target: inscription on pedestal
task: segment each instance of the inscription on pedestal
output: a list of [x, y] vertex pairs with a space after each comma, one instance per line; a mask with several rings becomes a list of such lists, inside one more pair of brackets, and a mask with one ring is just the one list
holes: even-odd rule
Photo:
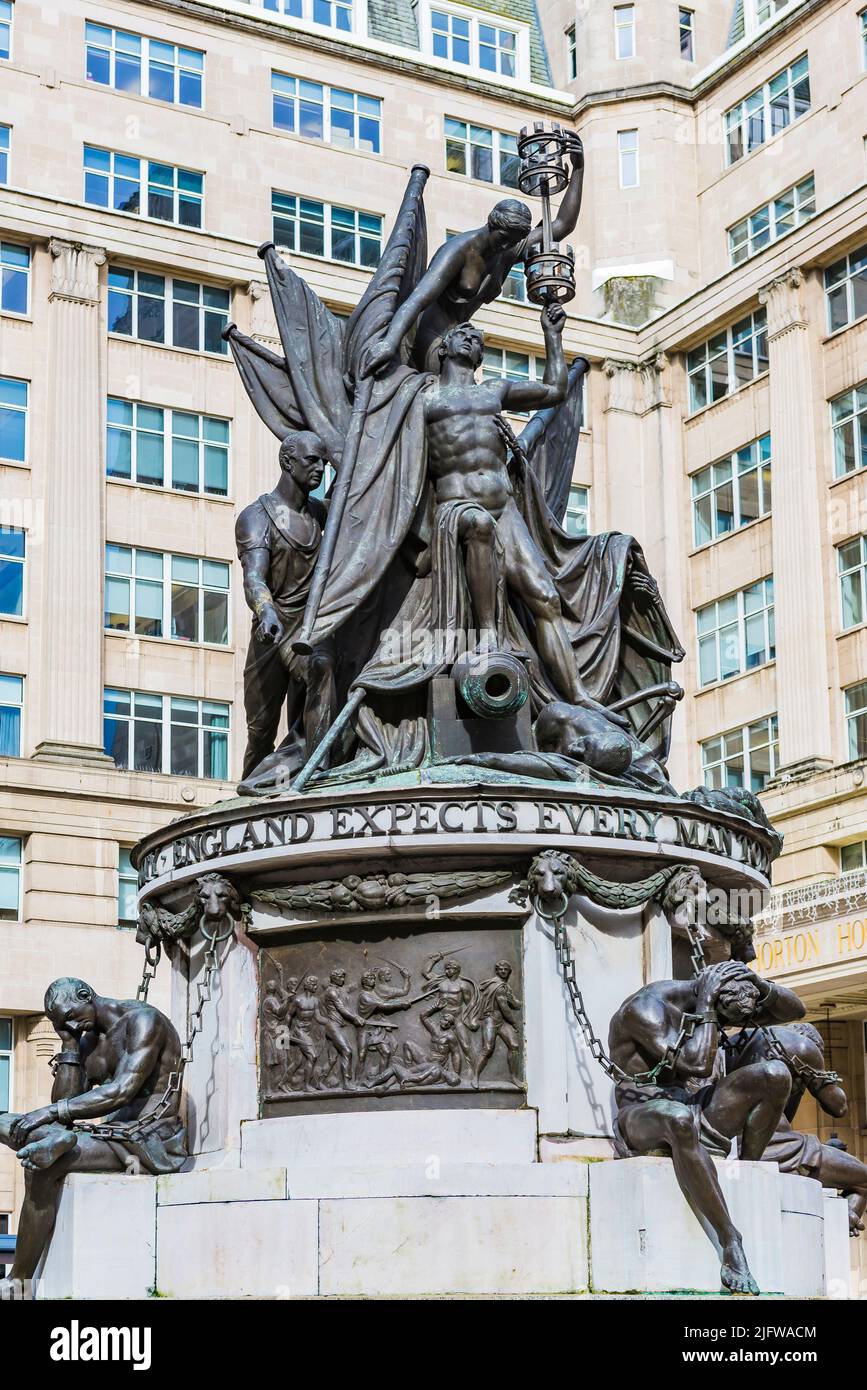
[[474, 929], [369, 933], [365, 940], [334, 933], [304, 933], [286, 944], [260, 950], [260, 1086], [264, 1116], [322, 1109], [413, 1108], [439, 1105], [518, 1105], [523, 1091], [523, 997], [519, 930], [481, 926]]

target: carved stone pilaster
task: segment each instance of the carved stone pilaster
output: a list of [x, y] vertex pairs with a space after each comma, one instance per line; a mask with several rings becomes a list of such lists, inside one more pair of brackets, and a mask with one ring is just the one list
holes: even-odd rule
[[782, 334], [797, 328], [806, 328], [807, 321], [802, 298], [802, 292], [805, 281], [803, 273], [798, 267], [792, 267], [773, 279], [759, 291], [759, 301], [767, 310], [769, 340], [772, 341]]
[[270, 294], [266, 283], [258, 280], [251, 280], [246, 288], [251, 300], [251, 336], [270, 345], [279, 345], [280, 340]]
[[608, 358], [603, 363], [603, 372], [608, 381], [608, 392], [607, 409], [640, 415], [658, 406], [671, 404], [669, 385], [668, 360], [664, 353], [660, 352], [648, 358], [637, 362]]
[[[102, 605], [105, 382], [99, 307], [99, 270], [106, 260], [105, 248], [55, 238], [48, 244], [53, 261], [48, 316], [48, 437], [42, 480], [46, 501], [46, 539], [39, 623], [39, 669], [33, 684], [40, 697], [32, 719], [37, 731], [36, 757], [111, 767], [102, 750]], [[71, 689], [62, 672], [77, 671], [76, 688]]]
[[50, 301], [62, 299], [85, 305], [97, 305], [99, 300], [99, 268], [107, 261], [104, 248], [53, 238], [49, 241], [49, 250], [53, 259]]

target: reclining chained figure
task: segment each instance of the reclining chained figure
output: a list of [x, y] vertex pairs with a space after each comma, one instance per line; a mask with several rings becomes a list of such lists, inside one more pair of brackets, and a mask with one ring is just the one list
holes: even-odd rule
[[798, 1174], [816, 1179], [825, 1187], [838, 1190], [848, 1200], [850, 1236], [858, 1236], [864, 1229], [863, 1215], [867, 1204], [867, 1165], [853, 1155], [831, 1143], [823, 1143], [817, 1136], [796, 1131], [792, 1123], [805, 1090], [811, 1094], [824, 1112], [838, 1119], [848, 1112], [848, 1101], [837, 1073], [825, 1070], [824, 1040], [816, 1028], [804, 1021], [785, 1027], [746, 1029], [734, 1039], [727, 1053], [727, 1071], [731, 1075], [762, 1060], [775, 1059], [788, 1065], [792, 1079], [792, 1090], [776, 1128], [762, 1156], [764, 1161], [776, 1162], [781, 1172]]
[[609, 1028], [610, 1059], [627, 1075], [616, 1083], [615, 1144], [620, 1157], [670, 1154], [678, 1182], [688, 1201], [713, 1229], [721, 1247], [721, 1283], [731, 1293], [759, 1293], [744, 1252], [742, 1238], [731, 1219], [711, 1155], [727, 1157], [735, 1139], [741, 1160], [760, 1160], [777, 1128], [792, 1087], [788, 1065], [774, 1057], [755, 1057], [729, 1076], [714, 1078], [721, 1031], [728, 1027], [788, 1023], [803, 1017], [804, 1005], [792, 991], [754, 975], [742, 962], [728, 961], [703, 969], [696, 978], [686, 981], [655, 981], [626, 999], [614, 1015]]
[[0, 1296], [11, 1297], [33, 1276], [52, 1235], [64, 1177], [71, 1172], [135, 1172], [159, 1174], [179, 1171], [187, 1158], [185, 1128], [179, 1112], [181, 1099], [179, 1068], [182, 1046], [173, 1025], [159, 1010], [144, 1002], [103, 998], [81, 979], [60, 977], [46, 991], [44, 1008], [60, 1039], [61, 1051], [53, 1058], [54, 1079], [51, 1104], [24, 1115], [0, 1114], [0, 1141], [15, 1151], [27, 1175], [15, 1258], [10, 1277], [0, 1283]]

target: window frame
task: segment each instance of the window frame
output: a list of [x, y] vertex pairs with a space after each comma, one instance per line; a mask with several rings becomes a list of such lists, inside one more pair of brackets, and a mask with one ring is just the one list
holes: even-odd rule
[[23, 379], [5, 376], [0, 376], [0, 392], [4, 389], [7, 383], [24, 388], [24, 403], [23, 407], [11, 402], [4, 401], [0, 397], [0, 414], [11, 413], [23, 416], [24, 438], [22, 458], [0, 453], [0, 462], [7, 466], [29, 467], [30, 427], [29, 411], [30, 407], [30, 381]]
[[7, 621], [22, 622], [27, 621], [28, 613], [28, 551], [27, 532], [25, 528], [0, 526], [0, 540], [7, 534], [11, 532], [22, 535], [22, 552], [20, 557], [5, 554], [0, 551], [0, 567], [9, 564], [20, 565], [21, 573], [21, 613], [8, 613], [0, 611], [0, 622]]
[[[688, 418], [716, 404], [752, 384], [769, 371], [769, 358], [767, 354], [767, 311], [763, 308], [758, 308], [716, 332], [688, 351], [686, 357], [688, 400]], [[737, 374], [735, 358], [735, 344], [748, 338], [751, 343], [752, 375], [742, 382]], [[713, 396], [714, 377], [711, 368], [724, 357], [726, 361], [726, 389], [721, 395]], [[693, 401], [693, 382], [703, 371], [706, 400], [698, 404]], [[711, 344], [724, 335], [726, 340], [724, 349], [716, 348], [711, 356]], [[704, 350], [704, 362], [690, 364], [690, 359]], [[761, 357], [758, 346], [763, 338], [767, 355]], [[749, 321], [749, 332], [742, 332], [736, 337], [737, 330], [742, 330]]]
[[4, 13], [0, 14], [0, 34], [5, 29], [8, 34], [8, 51], [4, 54], [0, 51], [0, 61], [12, 62], [14, 58], [15, 0], [4, 0], [4, 4], [0, 5], [0, 9], [5, 11], [8, 6], [8, 15]]
[[[167, 40], [159, 39], [114, 25], [85, 20], [84, 49], [85, 82], [108, 89], [126, 97], [133, 95], [146, 100], [156, 101], [165, 106], [176, 106], [182, 109], [204, 111], [205, 105], [206, 51], [187, 45], [174, 44]], [[151, 45], [161, 48], [173, 48], [175, 57], [171, 65], [173, 72], [173, 96], [169, 99], [151, 94]], [[118, 49], [116, 40], [119, 35], [131, 39], [138, 39], [140, 46], [138, 55], [139, 91], [134, 91], [116, 84], [117, 53], [131, 53], [131, 50]], [[109, 55], [109, 81], [104, 82], [90, 76], [90, 48]], [[199, 103], [180, 100], [182, 73], [199, 73]], [[109, 31], [112, 41], [108, 46], [88, 36], [88, 29]], [[179, 58], [182, 53], [197, 54], [202, 60], [199, 69], [182, 63]], [[155, 57], [153, 65], [166, 67], [165, 61]]]
[[[350, 265], [355, 268], [373, 273], [381, 259], [384, 243], [385, 218], [383, 214], [324, 201], [272, 188], [272, 237], [277, 250], [339, 265]], [[353, 233], [356, 259], [347, 260], [334, 256], [335, 221], [334, 212], [352, 214], [355, 223]], [[358, 258], [363, 239], [373, 240], [371, 233], [361, 231], [360, 217], [378, 218], [380, 223], [379, 236], [379, 254], [375, 264], [368, 265]], [[301, 227], [305, 220], [308, 226], [322, 226], [323, 250], [322, 254], [310, 250], [300, 249]], [[279, 236], [278, 218], [284, 223], [293, 223], [295, 244], [289, 245]], [[309, 207], [314, 205], [322, 210], [321, 224], [310, 218], [303, 219], [301, 215], [303, 203]], [[294, 199], [296, 211], [294, 215], [274, 207], [277, 198]], [[347, 230], [338, 227], [338, 232]]]
[[[613, 10], [614, 44], [614, 55], [615, 61], [626, 61], [637, 57], [637, 40], [636, 7], [634, 3], [614, 5]], [[629, 35], [630, 52], [621, 52], [621, 37], [625, 34]], [[629, 19], [621, 18], [628, 13]]]
[[[17, 725], [17, 752], [5, 752], [0, 746], [0, 757], [10, 758], [8, 757], [18, 758], [22, 757], [21, 750], [24, 744], [25, 677], [12, 672], [0, 671], [0, 710], [18, 711]], [[18, 681], [20, 689], [20, 698], [16, 701], [6, 699], [2, 686], [3, 681]]]
[[[155, 550], [145, 547], [106, 542], [104, 564], [103, 630], [105, 634], [150, 641], [165, 641], [188, 647], [200, 647], [221, 651], [230, 650], [232, 645], [231, 583], [232, 579], [232, 562], [208, 557]], [[176, 589], [197, 590], [196, 613], [197, 637], [189, 639], [174, 634], [174, 601]], [[207, 641], [204, 636], [206, 615], [205, 597], [207, 593], [225, 595], [226, 609], [226, 642]], [[138, 590], [143, 585], [161, 588], [160, 619], [161, 630], [159, 634], [136, 630], [139, 621], [158, 621], [145, 612], [139, 613], [137, 604]], [[109, 580], [126, 583], [128, 627], [109, 625], [108, 588]], [[174, 560], [197, 563], [199, 577], [195, 583], [175, 579]], [[137, 571], [137, 559], [139, 555], [159, 557], [162, 563], [160, 577]], [[209, 564], [221, 565], [226, 568], [227, 582], [225, 587], [204, 581], [205, 567]], [[128, 570], [110, 567], [110, 551], [129, 552], [130, 566]]]
[[[337, 86], [324, 82], [316, 82], [271, 68], [271, 103], [272, 127], [283, 134], [344, 150], [382, 157], [383, 98], [347, 87]], [[300, 93], [302, 86], [317, 87], [321, 90], [322, 137], [303, 132], [301, 128], [301, 108], [304, 103], [313, 104]], [[349, 109], [334, 105], [334, 94], [347, 95], [353, 99], [353, 136], [351, 145], [334, 138], [333, 112]], [[360, 124], [362, 119], [376, 122], [377, 142], [375, 149], [360, 141]], [[294, 129], [277, 122], [277, 102], [292, 103]], [[376, 117], [359, 111], [359, 99], [378, 103], [379, 111]], [[275, 79], [296, 84], [294, 95], [276, 90]]]
[[[215, 358], [228, 357], [228, 347], [221, 334], [230, 321], [232, 306], [232, 289], [199, 281], [188, 281], [178, 276], [147, 271], [118, 262], [108, 265], [108, 279], [109, 335], [146, 343], [152, 346], [202, 354]], [[176, 308], [197, 308], [198, 335], [201, 346], [193, 348], [175, 341]], [[162, 306], [163, 339], [140, 337], [140, 298], [159, 302]], [[129, 300], [134, 332], [126, 333], [111, 327], [111, 295], [124, 297]], [[208, 313], [224, 320], [223, 327], [220, 331], [220, 348], [216, 350], [205, 347]], [[176, 287], [180, 286], [196, 286], [198, 293], [198, 304], [176, 297]], [[227, 305], [226, 309], [204, 304], [204, 297], [207, 291], [226, 295]], [[162, 284], [162, 293], [140, 290], [140, 279], [143, 275]], [[132, 288], [111, 284], [111, 275], [127, 275], [132, 277]]]
[[[772, 575], [768, 575], [752, 584], [728, 594], [723, 595], [695, 610], [697, 649], [697, 674], [699, 691], [708, 690], [718, 685], [723, 685], [740, 676], [753, 673], [772, 663], [776, 658], [775, 629], [775, 605]], [[747, 665], [747, 621], [760, 615], [763, 619], [764, 647], [765, 655], [764, 660]], [[738, 666], [725, 675], [720, 674], [723, 668], [720, 634], [736, 624], [737, 629], [738, 649], [737, 658]], [[706, 681], [702, 680], [702, 639], [714, 637], [715, 676]], [[737, 600], [737, 610], [734, 622], [730, 619], [720, 623], [719, 605], [733, 598]], [[751, 612], [746, 612], [746, 595], [763, 586], [762, 605]], [[711, 609], [715, 609], [715, 625], [703, 632], [700, 627], [700, 616]], [[767, 597], [769, 583], [771, 587], [770, 603]]]
[[[350, 24], [349, 29], [332, 23], [327, 24], [315, 18], [316, 0], [257, 0], [265, 15], [277, 15], [286, 21], [300, 20], [339, 35], [348, 33], [353, 34], [361, 34], [364, 30], [366, 7], [361, 0], [327, 0], [337, 9], [350, 11]], [[296, 14], [287, 9], [287, 5], [300, 9], [302, 13]]]
[[[867, 317], [867, 242], [824, 267], [823, 286], [825, 296], [827, 331], [829, 336], [843, 331]], [[845, 288], [846, 319], [843, 323], [833, 324], [832, 296], [838, 294], [841, 288]], [[855, 281], [864, 284], [864, 307], [861, 313], [855, 313]], [[829, 278], [839, 272], [842, 266], [842, 273], [829, 282]]]
[[[732, 267], [742, 264], [816, 216], [816, 199], [815, 176], [812, 172], [798, 182], [783, 190], [772, 199], [756, 208], [726, 229], [730, 263]], [[757, 245], [752, 221], [763, 213], [767, 214], [767, 239]], [[790, 226], [783, 225], [787, 214], [783, 212], [778, 219], [778, 206], [790, 194], [792, 198], [791, 213], [793, 220]], [[737, 257], [735, 250], [735, 233], [742, 227], [746, 229], [746, 238], [737, 244], [746, 246], [746, 254]], [[804, 191], [809, 185], [809, 193], [804, 196]]]
[[[135, 926], [137, 921], [137, 909], [132, 917], [126, 917], [122, 915], [123, 885], [131, 882], [133, 886], [133, 898], [135, 903], [138, 890], [138, 874], [129, 861], [130, 852], [132, 847], [118, 844], [118, 861], [117, 874], [118, 880], [117, 903], [117, 910], [118, 926]], [[128, 866], [128, 870], [124, 863], [124, 855]]]
[[565, 30], [567, 53], [567, 81], [576, 81], [578, 74], [577, 51], [577, 25], [574, 23]]
[[[526, 83], [531, 81], [530, 52], [530, 25], [489, 10], [480, 10], [453, 0], [421, 0], [419, 7], [419, 35], [421, 51], [426, 59], [451, 71], [462, 73], [470, 72], [483, 79], [509, 83]], [[435, 11], [467, 24], [468, 62], [435, 54], [433, 40], [435, 31], [433, 23], [433, 15]], [[514, 74], [510, 75], [499, 70], [499, 61], [495, 70], [482, 65], [480, 49], [491, 45], [481, 43], [479, 30], [483, 27], [514, 34]], [[453, 51], [451, 22], [449, 28], [449, 53]], [[495, 50], [499, 55], [500, 49], [498, 41]]]
[[[180, 777], [193, 777], [197, 780], [231, 781], [231, 703], [201, 697], [183, 696], [106, 686], [103, 691], [103, 751], [114, 760], [107, 736], [107, 722], [125, 723], [127, 727], [127, 754], [135, 751], [136, 698], [160, 702], [160, 721], [143, 713], [139, 717], [143, 723], [160, 725], [160, 768], [135, 767], [115, 762], [116, 770], [129, 772]], [[172, 771], [172, 731], [174, 727], [185, 728], [195, 727], [197, 734], [197, 770], [194, 774]], [[224, 738], [226, 776], [212, 777], [204, 772], [205, 731], [220, 733]], [[172, 720], [173, 703], [197, 704], [197, 722]], [[129, 714], [108, 712], [109, 697], [129, 696]], [[211, 717], [225, 718], [227, 722], [224, 727], [204, 722], [206, 707], [211, 707]], [[222, 712], [215, 716], [216, 706]]]
[[[16, 915], [12, 917], [7, 917], [0, 915], [0, 921], [13, 922], [19, 924], [23, 923], [23, 903], [24, 893], [23, 889], [24, 859], [24, 836], [16, 834], [6, 834], [0, 830], [0, 876], [4, 877], [10, 872], [15, 875], [16, 885], [16, 901], [14, 909]], [[5, 852], [2, 845], [7, 841], [18, 844], [18, 860], [4, 858]]]
[[[693, 63], [695, 62], [695, 11], [683, 6], [678, 7], [678, 26], [679, 52], [681, 60]], [[688, 53], [684, 53], [684, 39], [686, 35], [687, 41]]]
[[[518, 164], [517, 137], [510, 132], [482, 125], [445, 114], [443, 128], [445, 152], [445, 172], [454, 176], [514, 190], [519, 190], [517, 172], [514, 184], [503, 180], [503, 166], [505, 161], [512, 157]], [[474, 148], [484, 149], [490, 148], [492, 177], [489, 181], [473, 171], [472, 152]], [[463, 171], [449, 168], [449, 144], [464, 145], [464, 156], [466, 167]], [[473, 140], [473, 132], [481, 132], [491, 137], [490, 147]], [[466, 132], [465, 136], [461, 137], [448, 129], [449, 122], [456, 126], [463, 126]], [[503, 150], [503, 140], [513, 141], [514, 150]]]
[[[867, 757], [867, 747], [864, 753], [859, 753], [856, 748], [853, 752], [853, 730], [857, 734], [855, 722], [860, 718], [867, 718], [867, 680], [861, 680], [843, 688], [842, 692], [843, 698], [844, 724], [846, 734], [847, 762], [860, 761]], [[863, 688], [865, 702], [855, 709], [849, 709], [849, 700], [851, 693]], [[867, 745], [867, 724], [865, 724], [865, 745]]]
[[[563, 528], [568, 534], [577, 538], [590, 535], [591, 517], [591, 501], [590, 494], [591, 490], [589, 485], [571, 483], [568, 490], [566, 508], [563, 519]], [[573, 529], [569, 524], [570, 517], [583, 515], [584, 529]], [[583, 502], [573, 496], [578, 493], [583, 493]]]
[[[0, 242], [0, 314], [20, 319], [31, 319], [31, 275], [33, 264], [31, 245], [13, 241], [3, 238]], [[21, 310], [8, 307], [4, 301], [7, 278], [7, 274], [25, 279], [25, 307]], [[26, 254], [26, 265], [23, 267], [5, 259], [10, 249]]]
[[8, 187], [10, 183], [10, 176], [12, 157], [12, 138], [13, 126], [5, 122], [0, 122], [0, 187]]
[[[8, 1014], [0, 1014], [0, 1024], [9, 1024], [9, 1049], [0, 1046], [0, 1061], [6, 1061], [8, 1065], [8, 1082], [5, 1107], [2, 1103], [4, 1095], [0, 1091], [0, 1113], [14, 1113], [15, 1096], [14, 1091], [14, 1062], [16, 1038], [15, 1016]], [[0, 1234], [4, 1234], [3, 1228], [0, 1224]], [[0, 1216], [6, 1215], [8, 1232], [8, 1215], [4, 1213]]]
[[[728, 729], [700, 742], [703, 785], [711, 790], [733, 787], [740, 787], [758, 794], [775, 777], [779, 769], [779, 721], [777, 712], [773, 712], [747, 724]], [[726, 740], [738, 735], [741, 739], [740, 757], [743, 764], [744, 779], [741, 783], [728, 781], [725, 775], [728, 763], [735, 761], [738, 756], [737, 750], [727, 753]], [[752, 754], [763, 749], [768, 749], [769, 771], [767, 778], [760, 787], [753, 786]], [[753, 745], [750, 738], [751, 731], [763, 725], [767, 728], [767, 742]], [[708, 760], [706, 753], [708, 744], [720, 743], [720, 757], [712, 761]], [[708, 773], [719, 768], [721, 775], [719, 782], [708, 780]]]
[[[178, 227], [184, 230], [202, 231], [204, 219], [205, 176], [202, 171], [189, 169], [99, 146], [85, 144], [83, 148], [84, 202], [87, 206], [100, 208], [106, 211]], [[137, 187], [138, 209], [116, 206], [115, 186], [118, 178]], [[100, 202], [88, 197], [88, 176], [92, 179], [105, 179], [107, 189], [107, 202]], [[170, 195], [172, 203], [172, 216], [167, 218], [151, 211], [153, 195], [164, 198]], [[183, 205], [198, 208], [199, 222], [191, 222], [180, 219]], [[116, 163], [120, 160], [129, 161], [137, 166], [137, 174], [116, 172]], [[94, 163], [88, 164], [88, 155], [108, 156], [108, 169], [99, 169]], [[172, 177], [170, 185], [155, 179], [154, 170], [168, 170]], [[199, 190], [181, 187], [183, 176], [199, 182]]]
[[[771, 515], [772, 505], [772, 461], [771, 434], [767, 432], [697, 470], [690, 477], [690, 498], [692, 506], [693, 532], [693, 550], [700, 550], [719, 542]], [[738, 521], [728, 530], [718, 530], [717, 525], [718, 511], [714, 494], [728, 486], [732, 489], [732, 516], [742, 516], [741, 495], [741, 481], [746, 475], [755, 473], [759, 503], [762, 509], [756, 517]], [[698, 503], [706, 498], [711, 498], [711, 536], [701, 540], [698, 533]], [[728, 480], [714, 481], [714, 471], [727, 463], [731, 471]], [[749, 450], [754, 459], [748, 467], [740, 468], [740, 456]], [[696, 485], [705, 473], [710, 477], [710, 485], [697, 492]], [[767, 442], [767, 450], [762, 449]]]
[[[789, 130], [812, 110], [812, 93], [808, 52], [804, 52], [724, 112], [722, 119], [724, 135], [725, 167], [731, 167]], [[784, 75], [788, 78], [784, 89], [788, 95], [789, 119], [778, 130], [773, 129], [772, 104], [779, 99], [781, 92], [771, 93], [771, 88]], [[795, 112], [794, 87], [805, 79], [807, 83], [807, 106], [799, 113]], [[761, 112], [761, 138], [752, 144], [749, 124], [757, 119]], [[731, 136], [734, 129], [740, 133], [740, 153], [732, 155], [733, 143]], [[802, 63], [806, 66], [795, 80], [793, 73]]]
[[[619, 186], [621, 190], [628, 190], [640, 187], [640, 169], [639, 132], [638, 127], [617, 131], [618, 171]], [[633, 158], [635, 175], [633, 182], [624, 182], [625, 162], [628, 158]], [[628, 136], [634, 137], [634, 148], [627, 148], [624, 142]]]
[[[224, 501], [231, 498], [231, 419], [218, 416], [109, 395], [106, 408], [106, 481], [129, 484], [167, 492]], [[174, 481], [174, 440], [194, 442], [198, 445], [198, 468], [199, 488], [193, 489], [177, 486]], [[139, 476], [139, 435], [160, 437], [162, 441], [162, 482]], [[109, 438], [112, 432], [129, 434], [130, 475], [109, 472]], [[218, 492], [205, 488], [208, 446], [225, 454], [226, 492]], [[198, 432], [195, 437], [175, 432], [175, 416], [187, 416], [198, 420]], [[141, 410], [158, 411], [162, 414], [162, 428], [158, 430], [138, 423]], [[227, 444], [205, 437], [206, 424], [226, 425]], [[131, 424], [110, 419], [111, 408], [116, 405], [132, 408]]]

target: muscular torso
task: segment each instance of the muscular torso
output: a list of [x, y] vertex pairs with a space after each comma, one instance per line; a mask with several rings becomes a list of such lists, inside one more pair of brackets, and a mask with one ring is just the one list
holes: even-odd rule
[[[125, 1071], [129, 1055], [142, 1041], [142, 1006], [146, 1010], [145, 1023], [148, 1042], [152, 1040], [158, 1050], [155, 1062], [146, 1076], [142, 1076], [140, 1089], [134, 1099], [104, 1118], [115, 1120], [126, 1120], [146, 1117], [159, 1103], [180, 1060], [180, 1043], [176, 1032], [167, 1019], [149, 1007], [138, 1005], [130, 1008], [106, 1033], [100, 1035], [85, 1061], [85, 1072], [90, 1087], [100, 1086], [112, 1081]], [[179, 1090], [168, 1113], [175, 1113], [179, 1108], [180, 1096]], [[131, 1025], [134, 1017], [137, 1021], [135, 1039], [131, 1035]]]
[[[656, 982], [639, 991], [622, 1005], [612, 1018], [609, 1033], [609, 1050], [613, 1061], [630, 1075], [636, 1075], [652, 1069], [660, 1060], [669, 1042], [674, 1040], [681, 1027], [685, 1012], [696, 1012], [695, 998], [687, 993], [688, 987], [682, 982]], [[669, 1071], [660, 1075], [659, 1084], [671, 1084], [675, 1079]], [[649, 1029], [646, 1022], [652, 1015], [655, 1021]], [[706, 1075], [712, 1075], [713, 1059]], [[637, 1027], [640, 1021], [645, 1022], [642, 1028]]]
[[434, 387], [425, 395], [425, 415], [428, 445], [428, 468], [434, 482], [437, 501], [475, 501], [495, 516], [501, 513], [513, 491], [508, 474], [505, 442], [496, 422], [501, 412], [500, 390], [495, 385], [482, 385]]

